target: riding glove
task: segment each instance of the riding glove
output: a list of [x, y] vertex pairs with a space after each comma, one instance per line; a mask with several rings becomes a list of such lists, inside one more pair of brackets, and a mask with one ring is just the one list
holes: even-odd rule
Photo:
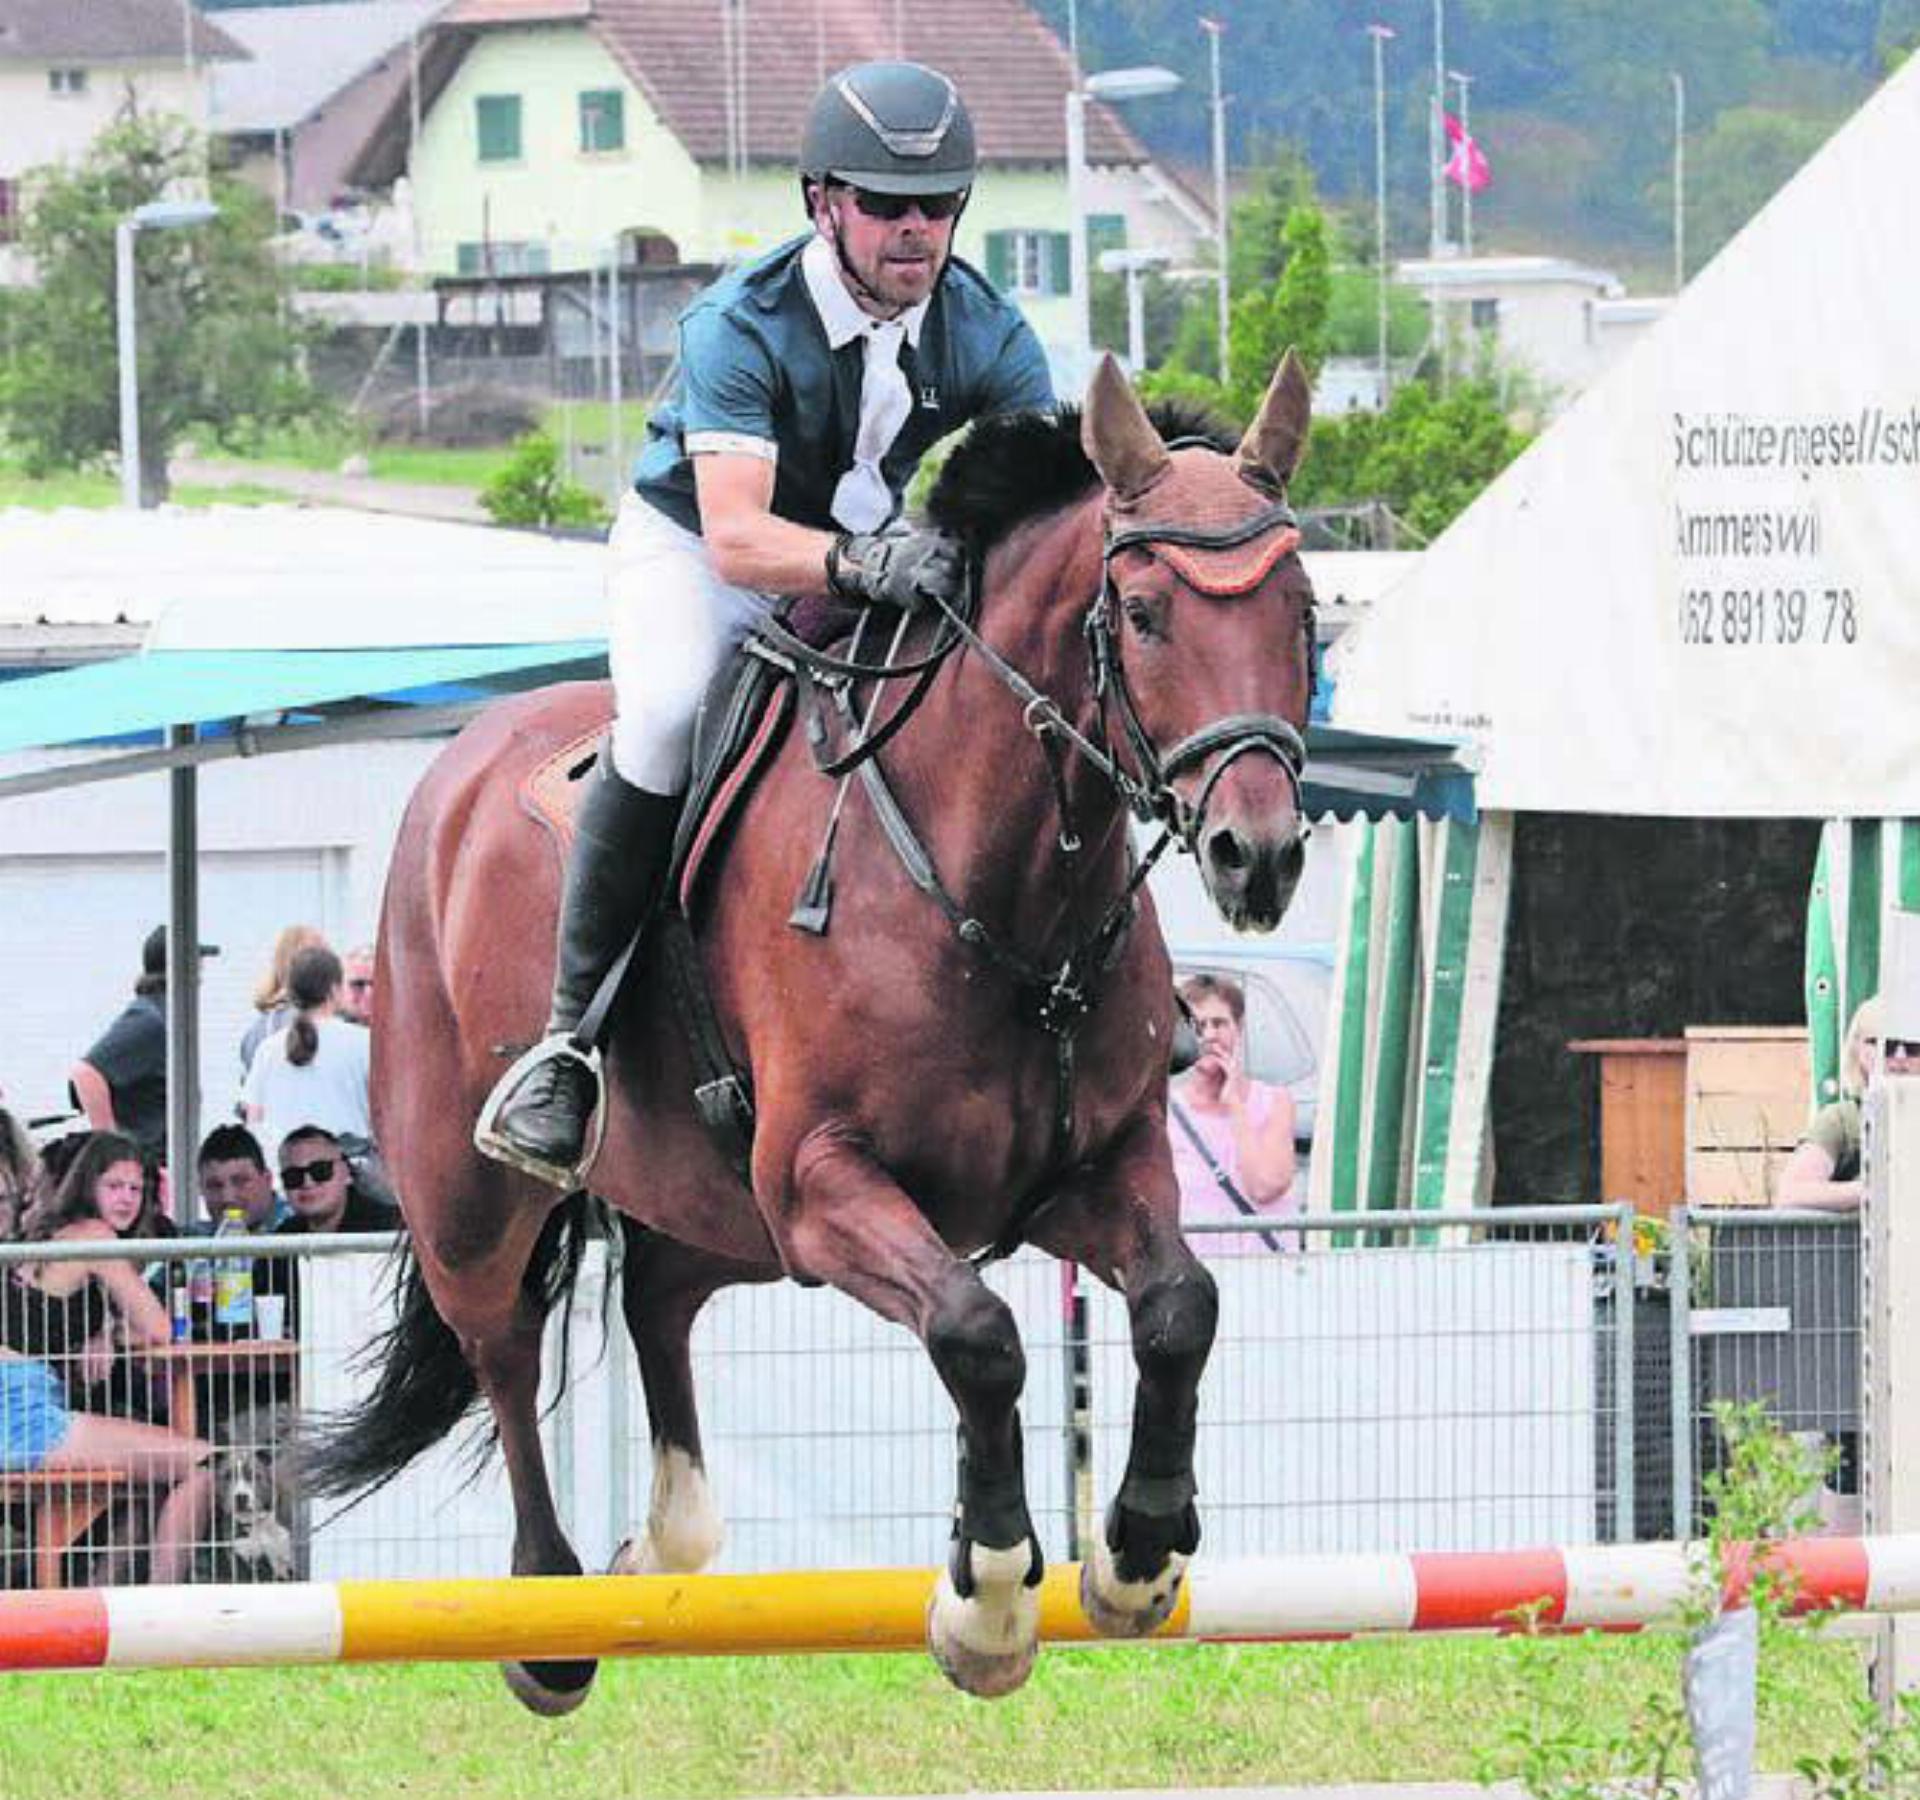
[[873, 534], [844, 534], [837, 538], [826, 559], [830, 591], [844, 598], [891, 606], [910, 611], [931, 607], [938, 602], [957, 603], [966, 582], [965, 552], [958, 540], [943, 531], [916, 528], [898, 521]]

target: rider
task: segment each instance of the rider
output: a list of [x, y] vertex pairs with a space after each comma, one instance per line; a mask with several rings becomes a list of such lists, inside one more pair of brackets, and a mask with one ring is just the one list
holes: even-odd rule
[[966, 577], [958, 545], [943, 534], [904, 523], [900, 498], [919, 461], [938, 439], [985, 414], [1052, 405], [1047, 361], [1030, 327], [975, 269], [951, 257], [951, 240], [975, 178], [975, 133], [966, 107], [947, 76], [909, 62], [867, 62], [837, 73], [814, 99], [804, 131], [800, 183], [813, 230], [723, 278], [697, 296], [680, 318], [680, 370], [671, 400], [656, 412], [612, 535], [610, 653], [617, 717], [582, 804], [564, 888], [548, 1036], [495, 1087], [476, 1135], [483, 1150], [565, 1186], [577, 1181], [600, 1088], [597, 1061], [576, 1034], [593, 996], [663, 888], [700, 699], [725, 658], [780, 597], [822, 593], [906, 607], [957, 595]]

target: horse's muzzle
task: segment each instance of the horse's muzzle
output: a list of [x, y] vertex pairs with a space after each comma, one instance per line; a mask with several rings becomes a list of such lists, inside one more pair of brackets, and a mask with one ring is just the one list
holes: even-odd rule
[[1264, 827], [1226, 817], [1205, 827], [1199, 847], [1201, 872], [1210, 897], [1226, 922], [1236, 930], [1270, 931], [1276, 927], [1290, 903], [1303, 870], [1307, 828], [1290, 808], [1282, 822]]

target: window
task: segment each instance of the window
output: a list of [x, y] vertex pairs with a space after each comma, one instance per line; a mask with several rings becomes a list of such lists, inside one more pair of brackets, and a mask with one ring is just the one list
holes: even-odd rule
[[517, 95], [481, 95], [475, 101], [478, 160], [485, 163], [518, 161], [522, 155], [521, 98]]
[[625, 146], [624, 119], [624, 95], [619, 89], [582, 91], [578, 99], [579, 129], [579, 146], [582, 153], [589, 154], [622, 150]]
[[547, 273], [550, 266], [548, 246], [544, 242], [495, 240], [460, 242], [456, 250], [456, 271], [461, 276], [500, 276]]
[[1124, 250], [1128, 244], [1127, 220], [1123, 213], [1088, 214], [1087, 227], [1089, 268], [1097, 272], [1101, 255], [1109, 251]]
[[1470, 301], [1470, 324], [1474, 330], [1482, 332], [1493, 332], [1498, 330], [1500, 301], [1494, 298], [1476, 298]]
[[88, 85], [88, 72], [85, 68], [55, 67], [48, 70], [48, 89], [55, 96], [72, 97], [86, 94]]
[[986, 242], [988, 279], [1003, 292], [1034, 296], [1065, 295], [1070, 289], [1070, 241], [1067, 233], [1026, 230], [988, 232]]

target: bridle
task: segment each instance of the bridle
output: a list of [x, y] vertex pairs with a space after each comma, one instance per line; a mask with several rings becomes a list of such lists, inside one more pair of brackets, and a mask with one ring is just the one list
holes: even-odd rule
[[[1139, 818], [1160, 820], [1192, 854], [1198, 852], [1207, 807], [1223, 775], [1240, 757], [1260, 750], [1272, 755], [1286, 771], [1297, 810], [1302, 810], [1306, 747], [1301, 731], [1280, 714], [1231, 714], [1200, 728], [1162, 753], [1143, 723], [1126, 672], [1115, 623], [1117, 596], [1114, 561], [1122, 550], [1178, 546], [1214, 551], [1238, 547], [1275, 532], [1300, 530], [1292, 508], [1281, 500], [1235, 525], [1209, 529], [1159, 521], [1117, 526], [1110, 509], [1103, 528], [1102, 585], [1085, 621], [1095, 695], [1100, 705], [1103, 731], [1108, 694], [1113, 696], [1140, 778], [1113, 777]], [[1172, 786], [1178, 776], [1218, 755], [1191, 803]], [[1310, 709], [1315, 666], [1309, 613], [1307, 655]], [[1219, 599], [1226, 591], [1199, 586]]]

